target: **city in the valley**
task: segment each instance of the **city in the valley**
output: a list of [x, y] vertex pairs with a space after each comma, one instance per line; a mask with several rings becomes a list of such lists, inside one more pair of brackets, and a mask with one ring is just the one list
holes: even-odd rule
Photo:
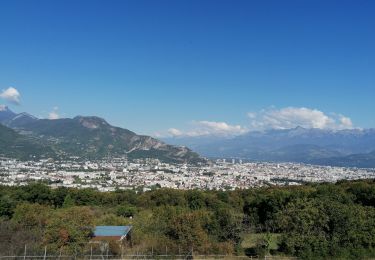
[[127, 160], [127, 158], [114, 158], [94, 161], [84, 160], [74, 157], [68, 160], [57, 161], [50, 159], [35, 161], [21, 161], [14, 159], [2, 157], [0, 161], [0, 184], [12, 186], [23, 185], [35, 181], [42, 181], [53, 187], [92, 188], [102, 191], [113, 191], [117, 189], [132, 189], [137, 188], [145, 191], [157, 188], [194, 189], [225, 190], [276, 185], [297, 185], [310, 182], [335, 182], [341, 180], [347, 180], [375, 178], [375, 169], [351, 168], [312, 165], [292, 163], [245, 162], [237, 159], [218, 159], [206, 165], [198, 165], [163, 163], [156, 159], [147, 159]]

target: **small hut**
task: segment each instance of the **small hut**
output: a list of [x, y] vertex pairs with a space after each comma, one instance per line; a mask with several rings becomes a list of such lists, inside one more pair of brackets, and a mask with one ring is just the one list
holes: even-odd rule
[[125, 248], [131, 246], [131, 234], [132, 226], [96, 226], [93, 232], [93, 237], [90, 242], [94, 244], [99, 244], [103, 251], [110, 247], [112, 248], [110, 249], [118, 252], [122, 252]]
[[96, 226], [94, 230], [93, 241], [108, 240], [113, 240], [121, 242], [126, 240], [130, 240], [131, 236], [131, 232], [132, 226]]

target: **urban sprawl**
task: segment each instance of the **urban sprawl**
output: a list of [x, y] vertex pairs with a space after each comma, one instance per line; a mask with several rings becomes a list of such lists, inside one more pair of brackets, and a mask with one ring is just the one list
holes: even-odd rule
[[61, 161], [48, 160], [30, 161], [20, 161], [2, 157], [0, 161], [0, 184], [9, 186], [24, 185], [34, 181], [42, 181], [53, 187], [92, 188], [102, 191], [113, 191], [117, 189], [130, 189], [139, 188], [145, 191], [150, 189], [163, 187], [179, 189], [215, 189], [220, 190], [241, 189], [273, 185], [296, 185], [308, 182], [335, 182], [339, 180], [367, 179], [375, 178], [375, 169], [367, 169], [321, 166], [292, 163], [272, 163], [260, 162], [244, 163], [240, 160], [217, 160], [207, 165], [198, 166], [185, 164], [176, 164], [164, 163], [154, 159], [143, 159], [129, 161], [125, 158], [114, 158], [96, 161], [81, 161], [77, 158]]

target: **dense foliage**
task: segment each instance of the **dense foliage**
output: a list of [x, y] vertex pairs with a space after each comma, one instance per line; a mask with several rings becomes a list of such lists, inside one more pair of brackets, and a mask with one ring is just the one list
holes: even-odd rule
[[[0, 253], [13, 254], [22, 253], [25, 243], [30, 248], [42, 248], [46, 245], [50, 251], [74, 253], [86, 251], [92, 232], [92, 227], [96, 225], [133, 225], [133, 245], [130, 251], [166, 253], [176, 254], [193, 250], [197, 254], [272, 254], [296, 256], [306, 259], [350, 259], [375, 256], [375, 181], [345, 181], [334, 184], [313, 184], [289, 187], [275, 187], [230, 191], [214, 191], [158, 189], [146, 192], [131, 190], [111, 192], [100, 192], [90, 189], [69, 189], [65, 188], [51, 189], [40, 183], [19, 187], [0, 187], [0, 237]], [[253, 245], [247, 247], [243, 241], [244, 237], [252, 234], [258, 238]]]

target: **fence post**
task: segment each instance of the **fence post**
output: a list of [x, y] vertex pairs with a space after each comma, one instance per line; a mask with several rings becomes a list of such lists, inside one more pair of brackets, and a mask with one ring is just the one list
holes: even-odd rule
[[27, 245], [25, 244], [24, 256], [24, 260], [26, 259], [27, 249]]
[[45, 246], [44, 257], [43, 259], [45, 260], [46, 258], [47, 250], [47, 246]]

